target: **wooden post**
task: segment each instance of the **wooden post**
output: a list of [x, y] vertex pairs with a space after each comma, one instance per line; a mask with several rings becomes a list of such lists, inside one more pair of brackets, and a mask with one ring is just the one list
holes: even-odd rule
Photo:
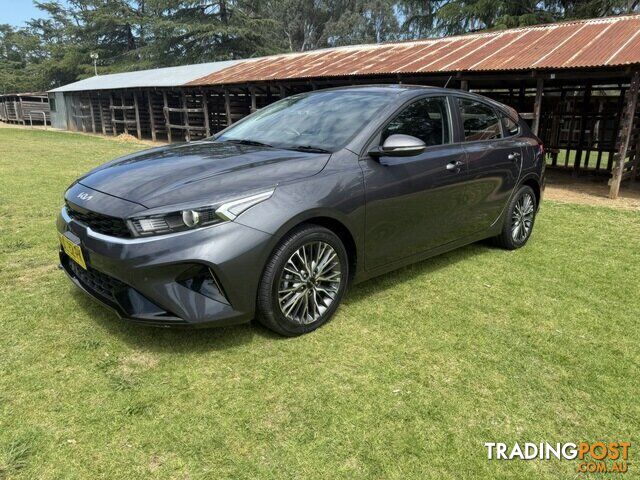
[[136, 131], [138, 139], [142, 139], [141, 125], [140, 120], [139, 109], [138, 98], [136, 93], [134, 90], [133, 94], [134, 102], [134, 108], [136, 124]]
[[115, 121], [114, 123], [115, 117], [115, 112], [114, 107], [113, 94], [111, 93], [110, 92], [109, 97], [111, 120], [112, 132], [113, 136], [117, 136], [117, 129]]
[[550, 135], [549, 137], [550, 141], [548, 148], [551, 150], [552, 166], [557, 166], [558, 155], [559, 149], [558, 149], [560, 138], [560, 126], [565, 107], [566, 94], [566, 90], [561, 86], [560, 100], [555, 109], [554, 110]]
[[19, 107], [19, 111], [17, 111], [17, 119], [20, 120], [21, 118], [23, 125], [26, 125], [26, 121], [23, 110], [22, 103], [22, 97], [18, 97]]
[[205, 132], [207, 138], [211, 135], [210, 128], [210, 124], [208, 104], [208, 98], [206, 90], [201, 90], [202, 100], [202, 104], [204, 120]]
[[257, 103], [256, 99], [255, 88], [254, 87], [250, 87], [250, 88], [251, 103], [250, 112], [253, 113], [257, 110]]
[[625, 164], [625, 160], [631, 138], [635, 113], [638, 101], [638, 93], [640, 89], [640, 71], [636, 71], [633, 75], [622, 115], [624, 115], [620, 123], [621, 133], [619, 146], [612, 172], [612, 176], [609, 182], [610, 187], [609, 198], [614, 199], [618, 197], [621, 182], [624, 174]]
[[522, 112], [525, 111], [525, 107], [524, 102], [525, 104], [526, 90], [526, 86], [524, 81], [521, 81], [520, 83], [518, 101], [518, 110]]
[[121, 99], [121, 107], [123, 119], [124, 132], [129, 135], [128, 121], [127, 114], [127, 110], [124, 108], [126, 105], [124, 94], [125, 93], [121, 93], [120, 97]]
[[183, 123], [186, 128], [185, 131], [185, 140], [188, 142], [192, 141], [191, 140], [189, 124], [189, 116], [187, 100], [184, 91], [181, 91], [183, 110]]
[[284, 86], [283, 85], [279, 85], [280, 99], [281, 97], [281, 99], [286, 97], [286, 90]]
[[83, 133], [86, 133], [86, 124], [84, 116], [82, 112], [82, 100], [80, 96], [76, 97], [75, 95], [74, 97], [75, 102], [75, 106], [74, 110], [76, 114], [76, 117], [79, 118], [82, 124], [82, 129]]
[[[601, 121], [604, 116], [605, 105], [605, 101], [598, 99], [598, 110], [596, 119], [592, 122], [593, 128], [591, 136], [590, 150], [594, 143], [597, 143], [597, 156], [595, 170], [601, 170], [601, 161], [603, 153], [601, 145], [605, 130], [604, 122]], [[587, 158], [590, 159], [590, 155], [591, 151], [589, 150], [587, 154]]]
[[638, 178], [640, 163], [640, 126], [639, 124], [635, 130], [639, 130], [637, 137], [635, 148], [633, 152], [634, 157], [632, 165], [631, 176], [632, 181], [636, 181]]
[[532, 132], [537, 136], [539, 133], [540, 121], [542, 102], [544, 83], [543, 78], [539, 77], [538, 76], [537, 80], [535, 101], [534, 104], [534, 114], [532, 126]]
[[152, 97], [152, 93], [150, 89], [147, 93], [147, 100], [150, 122], [151, 134], [153, 142], [157, 141], [157, 137], [156, 133], [154, 113], [153, 106]]
[[232, 124], [231, 113], [230, 100], [228, 91], [225, 87], [224, 91], [225, 109], [227, 121], [227, 126], [231, 125]]
[[170, 114], [168, 108], [168, 102], [167, 95], [166, 91], [163, 91], [163, 100], [164, 106], [163, 111], [165, 119], [165, 122], [167, 134], [167, 138], [169, 143], [172, 143], [172, 136], [170, 122]]
[[612, 147], [609, 153], [607, 165], [607, 172], [613, 172], [613, 168], [615, 155], [617, 148], [617, 134], [620, 128], [622, 117], [622, 113], [624, 109], [625, 102], [626, 96], [626, 90], [620, 85], [620, 92], [617, 105], [616, 111], [621, 113], [615, 116], [615, 120], [613, 128], [613, 134], [614, 138], [612, 143]]
[[104, 119], [102, 101], [102, 95], [98, 92], [98, 97], [99, 115], [101, 126], [102, 134], [106, 136], [106, 127]]
[[592, 87], [591, 82], [587, 82], [583, 95], [582, 106], [579, 137], [578, 144], [574, 161], [574, 175], [577, 175], [580, 171], [582, 156], [586, 134], [588, 116], [589, 118], [590, 109], [591, 91]]
[[88, 97], [89, 99], [89, 107], [91, 119], [92, 132], [95, 134], [96, 132], [96, 128], [94, 114], [93, 104], [91, 95], [90, 93]]
[[469, 89], [469, 84], [468, 80], [461, 80], [460, 89], [464, 91], [468, 91]]

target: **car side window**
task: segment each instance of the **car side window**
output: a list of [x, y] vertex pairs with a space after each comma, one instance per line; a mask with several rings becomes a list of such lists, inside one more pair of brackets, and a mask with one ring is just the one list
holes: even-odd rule
[[508, 137], [516, 135], [519, 133], [519, 125], [513, 120], [510, 117], [504, 116], [502, 117], [503, 129], [504, 135]]
[[458, 100], [463, 123], [465, 141], [473, 141], [497, 139], [502, 138], [502, 132], [499, 118], [494, 109], [488, 105], [481, 102], [467, 99], [459, 98]]
[[446, 97], [428, 97], [416, 101], [408, 106], [391, 121], [382, 132], [380, 143], [382, 144], [390, 135], [397, 134], [410, 135], [420, 139], [428, 146], [440, 145], [450, 143], [450, 130]]

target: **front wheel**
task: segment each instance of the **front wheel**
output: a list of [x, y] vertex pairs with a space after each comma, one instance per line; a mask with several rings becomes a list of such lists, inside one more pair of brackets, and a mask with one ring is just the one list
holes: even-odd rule
[[258, 320], [269, 329], [286, 336], [297, 336], [314, 330], [328, 321], [336, 310], [345, 292], [349, 273], [349, 265], [346, 251], [340, 239], [328, 229], [315, 225], [303, 225], [290, 233], [282, 240], [271, 256], [266, 266], [259, 286], [257, 302]]
[[503, 228], [501, 234], [494, 238], [497, 245], [508, 250], [512, 250], [520, 248], [526, 244], [533, 230], [537, 208], [536, 196], [531, 187], [525, 185], [520, 187], [511, 200], [505, 212], [505, 216]]

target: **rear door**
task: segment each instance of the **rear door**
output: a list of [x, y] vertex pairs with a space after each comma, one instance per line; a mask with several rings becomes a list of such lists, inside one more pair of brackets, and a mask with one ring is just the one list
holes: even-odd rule
[[498, 220], [518, 180], [526, 145], [519, 134], [517, 123], [514, 131], [513, 120], [509, 123], [507, 115], [492, 105], [473, 98], [455, 97], [458, 106], [459, 120], [463, 136], [463, 147], [467, 156], [468, 195], [465, 215], [463, 236], [475, 234], [487, 229]]
[[459, 238], [465, 206], [465, 183], [466, 175], [465, 152], [460, 144], [453, 144], [454, 132], [449, 103], [446, 96], [418, 98], [394, 116], [375, 138], [371, 146], [382, 144], [387, 137], [393, 134], [406, 134], [422, 139], [427, 146], [423, 154], [407, 157], [383, 157], [375, 159], [367, 155], [360, 162], [363, 170], [366, 193], [366, 213], [365, 260], [367, 269], [373, 269], [430, 249]]

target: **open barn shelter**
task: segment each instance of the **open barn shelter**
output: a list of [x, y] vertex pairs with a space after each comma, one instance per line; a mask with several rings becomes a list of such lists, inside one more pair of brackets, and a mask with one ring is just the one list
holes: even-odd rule
[[138, 137], [171, 142], [196, 140], [209, 136], [258, 109], [289, 95], [322, 88], [371, 83], [399, 83], [445, 86], [478, 92], [512, 106], [522, 114], [545, 144], [549, 167], [570, 171], [575, 175], [600, 175], [609, 179], [611, 197], [615, 198], [623, 180], [637, 180], [640, 155], [640, 110], [637, 106], [640, 83], [640, 14], [569, 22], [434, 39], [385, 44], [342, 47], [299, 53], [92, 77], [51, 91], [53, 126], [110, 135], [129, 133]]
[[8, 94], [0, 95], [0, 121], [8, 123], [27, 125], [46, 125], [50, 123], [50, 108], [47, 93], [22, 93], [20, 94]]

